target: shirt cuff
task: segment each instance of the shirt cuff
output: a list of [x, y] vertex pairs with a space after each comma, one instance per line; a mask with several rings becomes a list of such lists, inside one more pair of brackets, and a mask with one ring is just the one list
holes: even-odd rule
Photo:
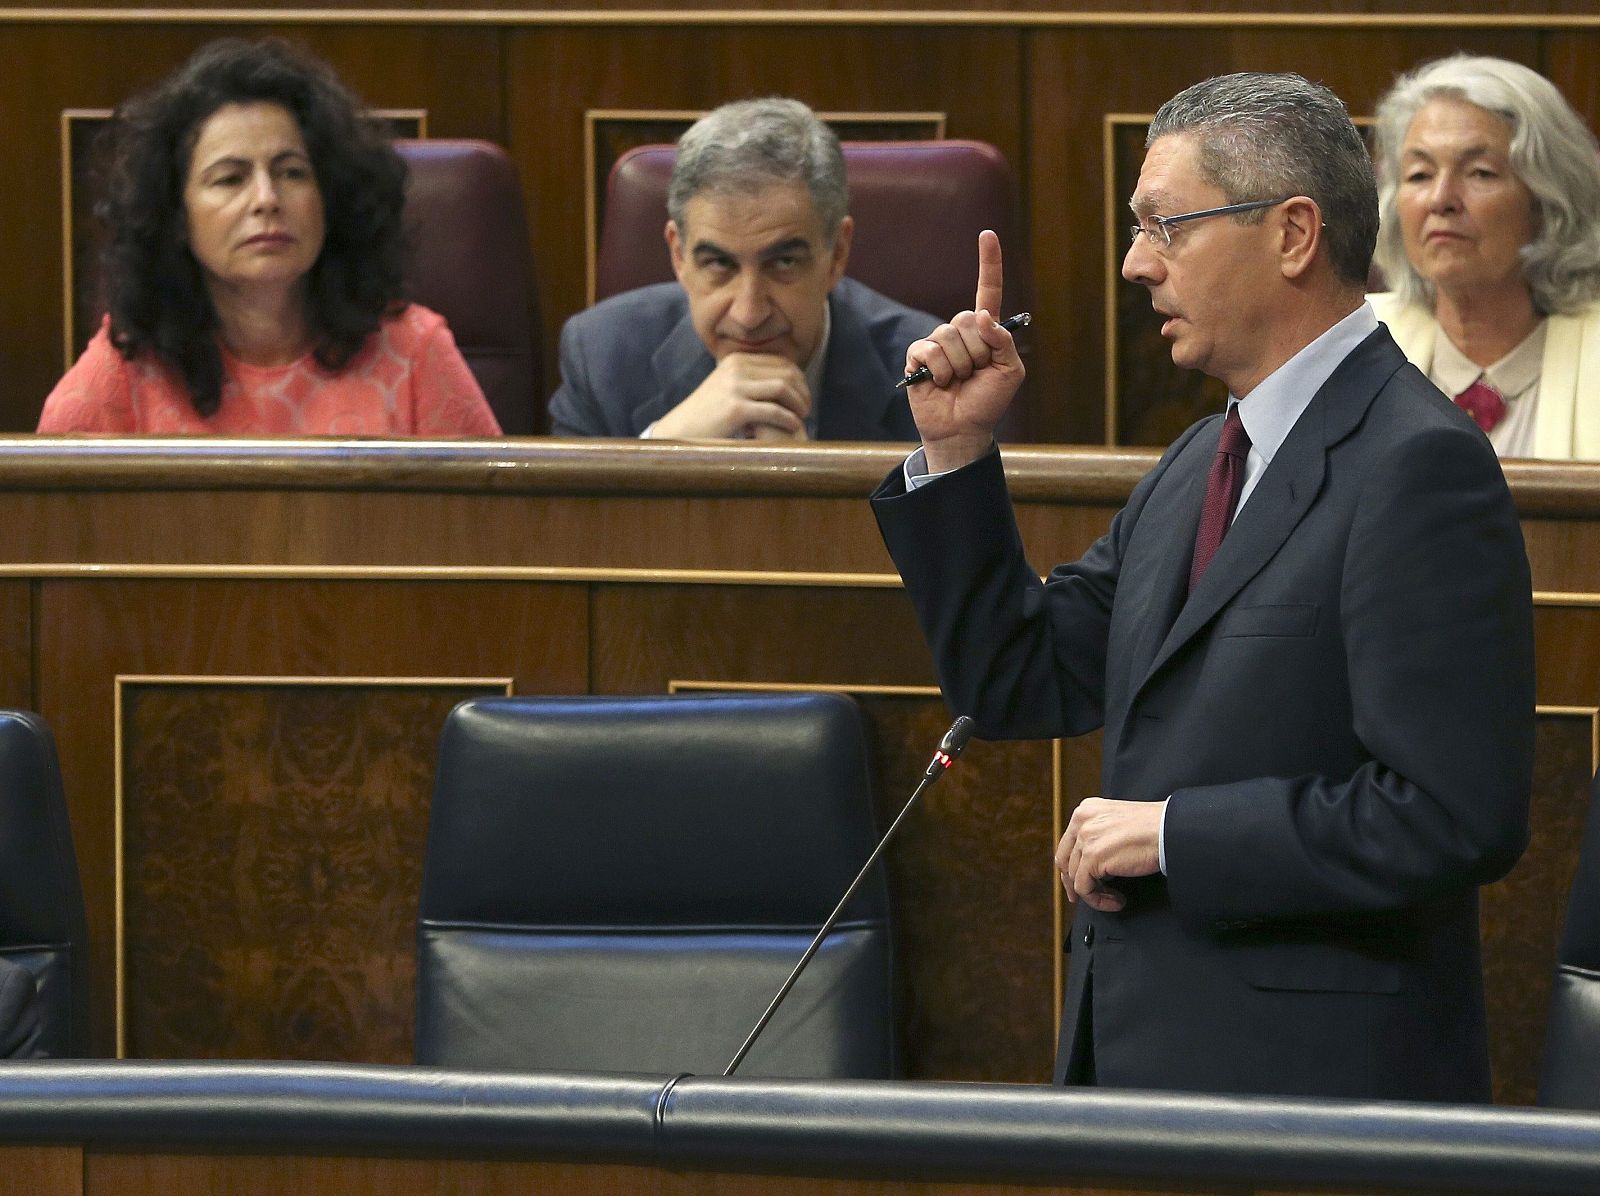
[[1167, 863], [1165, 851], [1165, 821], [1171, 796], [1164, 801], [1158, 832], [1158, 866], [1160, 872], [1164, 877], [1167, 873]]
[[903, 463], [903, 473], [906, 491], [910, 492], [947, 475], [950, 471], [928, 472], [924, 448], [920, 446]]

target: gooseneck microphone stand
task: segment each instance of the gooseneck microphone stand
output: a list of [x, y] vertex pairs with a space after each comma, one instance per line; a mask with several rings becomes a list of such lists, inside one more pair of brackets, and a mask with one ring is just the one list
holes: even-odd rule
[[822, 943], [832, 929], [919, 799], [949, 769], [965, 747], [973, 732], [973, 720], [964, 715], [957, 718], [944, 735], [920, 782], [770, 1003], [724, 1071], [724, 1077], [732, 1076]]

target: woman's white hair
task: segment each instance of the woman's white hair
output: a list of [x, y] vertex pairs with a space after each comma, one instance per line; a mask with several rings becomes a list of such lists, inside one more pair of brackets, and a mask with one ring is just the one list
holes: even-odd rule
[[1410, 264], [1404, 249], [1397, 198], [1402, 175], [1401, 152], [1412, 121], [1426, 102], [1441, 96], [1464, 100], [1502, 119], [1510, 127], [1510, 166], [1533, 194], [1534, 238], [1522, 251], [1523, 271], [1537, 309], [1544, 313], [1572, 314], [1600, 296], [1600, 144], [1551, 82], [1526, 66], [1499, 58], [1458, 54], [1426, 63], [1398, 79], [1380, 101], [1377, 109], [1376, 150], [1381, 223], [1375, 257], [1389, 285], [1404, 301], [1432, 306], [1433, 289]]

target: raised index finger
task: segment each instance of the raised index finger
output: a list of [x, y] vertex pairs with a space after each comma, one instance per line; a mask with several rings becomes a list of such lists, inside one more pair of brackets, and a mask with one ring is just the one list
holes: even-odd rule
[[1002, 313], [1001, 307], [1003, 284], [1002, 251], [997, 235], [991, 230], [983, 230], [978, 237], [978, 279], [974, 310], [988, 312], [993, 319], [1000, 320]]

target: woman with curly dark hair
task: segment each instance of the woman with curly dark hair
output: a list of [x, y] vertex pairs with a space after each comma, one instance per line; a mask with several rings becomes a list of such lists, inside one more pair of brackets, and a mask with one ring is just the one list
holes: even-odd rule
[[86, 432], [127, 433], [497, 435], [499, 427], [440, 315], [401, 299], [404, 163], [327, 65], [280, 41], [226, 40], [210, 43], [155, 89], [120, 106], [113, 123], [107, 196], [97, 209], [112, 235], [104, 260], [108, 316], [83, 355], [47, 398], [38, 431], [45, 433]]

